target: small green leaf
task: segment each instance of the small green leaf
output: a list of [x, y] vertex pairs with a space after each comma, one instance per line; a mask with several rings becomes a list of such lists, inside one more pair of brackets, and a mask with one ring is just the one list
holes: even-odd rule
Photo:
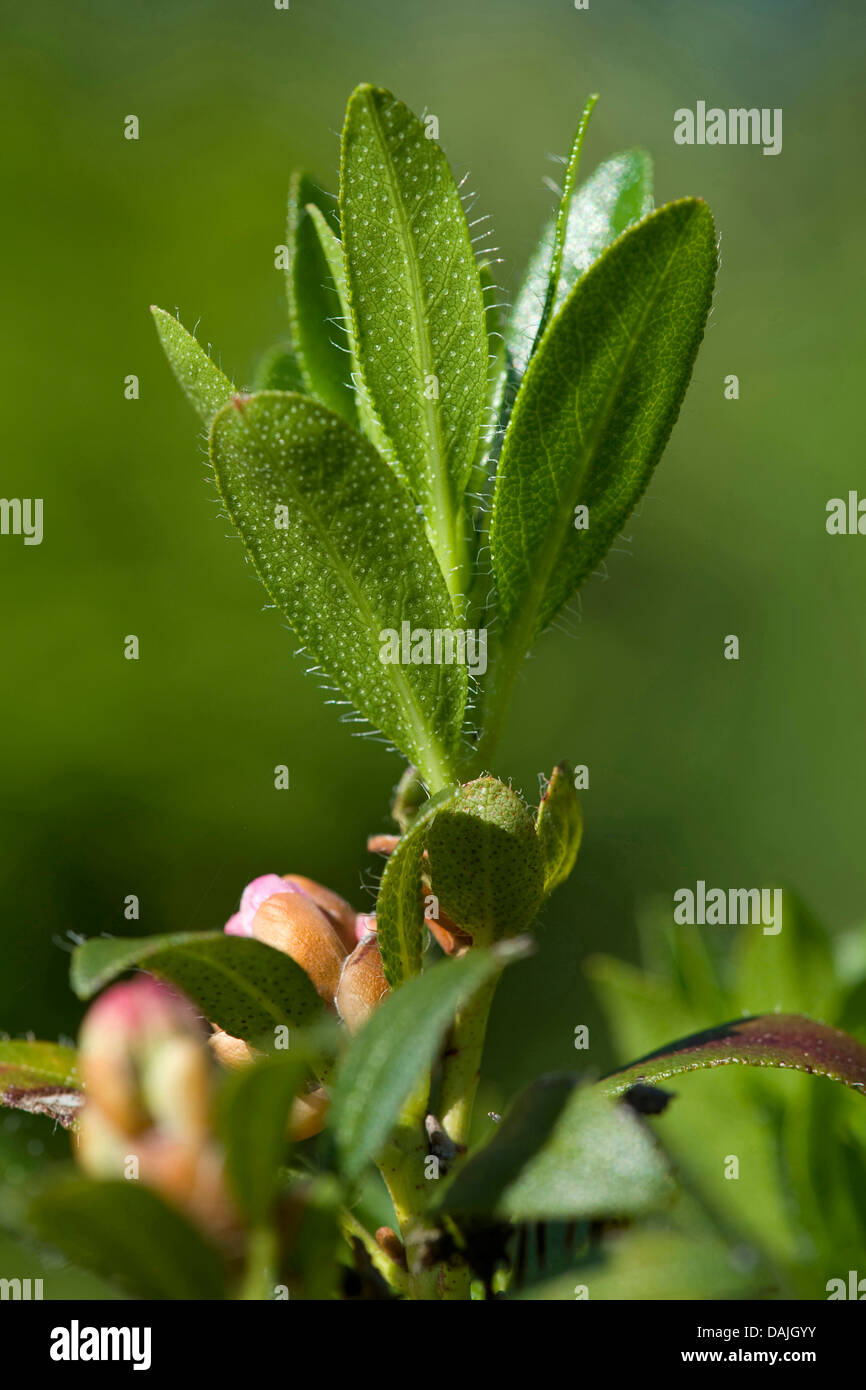
[[[362, 375], [349, 302], [344, 257], [341, 243], [322, 211], [313, 204], [309, 204], [307, 211], [312, 220], [338, 296], [340, 306], [341, 326], [345, 335], [351, 379], [353, 384], [359, 425], [378, 451], [385, 457], [389, 456], [390, 446], [362, 385]], [[393, 462], [394, 469], [405, 484], [406, 479], [397, 460]]]
[[541, 1078], [523, 1091], [491, 1140], [465, 1163], [436, 1203], [450, 1213], [481, 1213], [519, 1221], [636, 1216], [670, 1197], [673, 1188], [668, 1163], [653, 1138], [630, 1107], [617, 1104], [589, 1086], [578, 1085], [575, 1076], [562, 1074]]
[[425, 919], [422, 892], [422, 866], [428, 825], [437, 811], [453, 794], [453, 789], [446, 789], [422, 807], [388, 859], [377, 897], [376, 907], [377, 937], [386, 978], [393, 989], [421, 971], [425, 936]]
[[674, 425], [704, 331], [717, 266], [713, 218], [704, 202], [687, 199], [665, 206], [622, 237], [582, 278], [549, 328], [523, 380], [503, 448], [495, 491], [491, 544], [499, 602], [513, 655], [521, 658], [604, 555], [646, 487]]
[[607, 1095], [619, 1095], [638, 1082], [659, 1082], [688, 1071], [734, 1064], [792, 1069], [833, 1079], [866, 1095], [866, 1045], [840, 1030], [801, 1016], [776, 1014], [768, 1016], [740, 1019], [680, 1039], [613, 1073], [598, 1084]]
[[225, 1145], [227, 1173], [237, 1200], [254, 1228], [268, 1223], [280, 1183], [280, 1167], [287, 1144], [287, 1122], [293, 1100], [303, 1086], [307, 1073], [305, 1055], [293, 1053], [288, 1056], [271, 1056], [241, 1069], [226, 1078], [220, 1100], [220, 1128]]
[[[578, 280], [598, 258], [622, 233], [649, 213], [653, 205], [653, 171], [649, 155], [640, 150], [632, 150], [614, 156], [600, 165], [589, 179], [577, 190], [570, 204], [560, 273], [552, 311], [557, 312]], [[518, 372], [524, 374], [537, 339], [548, 286], [550, 282], [557, 221], [555, 216], [547, 227], [533, 256], [513, 308], [507, 336], [508, 346]]]
[[454, 614], [445, 584], [409, 496], [370, 443], [334, 414], [306, 398], [286, 393], [266, 393], [236, 400], [219, 413], [211, 430], [211, 456], [221, 496], [259, 575], [279, 610], [289, 619], [305, 649], [365, 717], [411, 759], [436, 791], [452, 780], [448, 759], [459, 737], [467, 688], [467, 668], [458, 664], [404, 664], [399, 646], [403, 627], [431, 630], [451, 628]]
[[145, 1185], [123, 1180], [102, 1183], [73, 1177], [53, 1186], [37, 1198], [31, 1209], [31, 1221], [41, 1239], [62, 1251], [70, 1261], [115, 1283], [137, 1298], [167, 1300], [218, 1300], [225, 1297], [225, 1284], [220, 1255], [201, 1232]]
[[0, 1040], [0, 1105], [50, 1117], [67, 1128], [74, 1122], [83, 1100], [75, 1050], [57, 1043], [38, 1041]]
[[536, 340], [532, 350], [541, 339], [552, 316], [559, 291], [563, 271], [570, 210], [585, 136], [591, 114], [598, 99], [597, 95], [592, 95], [585, 107], [574, 138], [564, 180], [560, 204], [554, 220], [553, 241], [548, 279], [544, 297], [541, 317], [536, 333]]
[[289, 264], [287, 272], [287, 292], [292, 339], [307, 391], [353, 425], [357, 424], [357, 413], [344, 325], [340, 321], [341, 301], [330, 267], [309, 211], [310, 204], [331, 217], [336, 213], [336, 203], [305, 174], [296, 173], [291, 177], [288, 204], [288, 228]]
[[176, 318], [156, 306], [150, 306], [162, 345], [174, 373], [189, 400], [204, 422], [208, 424], [216, 413], [231, 397], [235, 389], [232, 383], [211, 360], [192, 335], [185, 330]]
[[284, 1025], [302, 1027], [318, 1018], [324, 1006], [307, 974], [287, 955], [253, 939], [214, 933], [185, 933], [137, 939], [94, 938], [77, 948], [72, 958], [71, 985], [79, 998], [88, 999], [113, 979], [131, 969], [140, 967], [178, 987], [214, 1025], [259, 1047], [271, 1046], [275, 1028]]
[[540, 845], [544, 868], [544, 890], [547, 895], [568, 878], [576, 861], [582, 837], [583, 824], [580, 804], [575, 791], [573, 769], [564, 761], [555, 767], [540, 805], [536, 821], [536, 831]]
[[288, 344], [277, 344], [266, 352], [258, 362], [253, 379], [253, 391], [268, 390], [295, 391], [303, 393], [307, 387], [297, 357]]
[[484, 777], [463, 786], [436, 815], [427, 835], [431, 890], [439, 900], [440, 908], [478, 944], [488, 945], [502, 937], [516, 935], [531, 924], [542, 902], [544, 890], [542, 857], [532, 815], [516, 793], [495, 778]]
[[429, 534], [452, 593], [464, 591], [467, 529], [463, 501], [480, 441], [487, 392], [488, 347], [480, 282], [460, 197], [444, 154], [412, 112], [388, 92], [364, 84], [350, 98], [343, 135], [341, 179], [341, 226], [350, 304], [365, 386], [392, 447], [391, 461], [398, 463], [424, 513]]
[[338, 1074], [332, 1097], [332, 1125], [343, 1173], [352, 1182], [383, 1149], [401, 1113], [402, 1108], [431, 1065], [459, 1006], [495, 977], [511, 961], [527, 954], [527, 943], [515, 940], [493, 948], [473, 950], [460, 959], [445, 959], [403, 985], [382, 1002], [353, 1041]]

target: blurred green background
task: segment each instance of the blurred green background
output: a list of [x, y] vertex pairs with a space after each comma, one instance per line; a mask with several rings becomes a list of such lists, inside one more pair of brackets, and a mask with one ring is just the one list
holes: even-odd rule
[[[366, 0], [291, 0], [291, 7], [209, 0], [125, 6], [94, 0], [76, 7], [3, 5], [2, 158], [11, 214], [4, 221], [4, 497], [44, 497], [45, 539], [39, 548], [2, 536], [2, 949], [0, 1029], [74, 1035], [82, 1010], [66, 988], [68, 933], [138, 934], [221, 926], [249, 877], [268, 871], [307, 873], [368, 906], [380, 864], [365, 853], [366, 834], [388, 828], [387, 804], [401, 764], [375, 743], [354, 739], [322, 698], [219, 515], [195, 419], [163, 361], [147, 306], [175, 307], [238, 382], [249, 381], [257, 354], [285, 331], [282, 275], [274, 269], [290, 168], [301, 164], [335, 187], [339, 129], [348, 92], [362, 79], [389, 86], [413, 107], [437, 113], [445, 152], [491, 215], [510, 293], [554, 200], [541, 179], [556, 175], [587, 92], [600, 91], [583, 170], [627, 145], [642, 144], [655, 157], [657, 201], [694, 193], [709, 200], [721, 232], [722, 267], [711, 323], [679, 426], [647, 496], [600, 579], [589, 581], [569, 631], [547, 636], [526, 672], [496, 769], [537, 800], [537, 776], [563, 756], [590, 766], [584, 845], [575, 878], [546, 909], [541, 953], [502, 985], [490, 1036], [491, 1095], [504, 1100], [529, 1075], [574, 1064], [574, 1025], [590, 1023], [594, 1067], [616, 1060], [580, 963], [595, 950], [636, 958], [636, 907], [701, 878], [719, 885], [791, 884], [832, 932], [860, 921], [866, 896], [863, 842], [864, 538], [826, 536], [825, 502], [866, 484], [862, 455], [864, 144], [862, 7], [854, 4], [596, 0], [582, 13], [568, 0]], [[703, 98], [710, 105], [784, 108], [784, 151], [775, 159], [754, 148], [682, 148], [673, 143], [673, 111]], [[291, 790], [273, 789], [274, 764], [289, 765]], [[125, 895], [140, 896], [140, 922], [123, 920]], [[725, 374], [740, 376], [740, 401], [723, 399]], [[722, 659], [727, 633], [740, 636], [740, 661]], [[140, 376], [141, 399], [124, 400], [126, 374]], [[139, 636], [140, 661], [123, 660], [123, 639]], [[124, 116], [139, 116], [140, 140], [123, 139]]]

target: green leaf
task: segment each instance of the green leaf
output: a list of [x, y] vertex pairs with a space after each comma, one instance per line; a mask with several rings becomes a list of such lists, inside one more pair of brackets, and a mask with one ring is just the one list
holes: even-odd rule
[[268, 390], [297, 391], [303, 393], [307, 387], [297, 357], [288, 344], [277, 344], [264, 354], [257, 364], [253, 380], [253, 391]]
[[732, 1244], [703, 1233], [694, 1235], [666, 1228], [614, 1233], [594, 1255], [567, 1272], [539, 1282], [512, 1296], [520, 1300], [574, 1302], [579, 1293], [591, 1301], [706, 1301], [765, 1297], [776, 1282], [757, 1261], [752, 1248]]
[[431, 890], [439, 900], [440, 908], [478, 944], [487, 945], [501, 937], [517, 935], [533, 922], [543, 899], [544, 885], [542, 857], [532, 815], [516, 793], [495, 778], [484, 777], [463, 786], [435, 816], [427, 836]]
[[292, 339], [307, 391], [353, 425], [357, 424], [357, 412], [344, 327], [340, 322], [341, 306], [339, 293], [317, 231], [309, 212], [309, 204], [333, 217], [337, 204], [305, 174], [296, 172], [290, 180], [287, 236], [289, 251], [289, 264], [287, 272], [287, 292]]
[[188, 996], [214, 1025], [261, 1048], [272, 1045], [275, 1028], [284, 1025], [302, 1027], [318, 1018], [324, 1006], [308, 976], [288, 955], [253, 939], [215, 933], [184, 933], [137, 939], [95, 938], [78, 947], [72, 957], [71, 984], [79, 998], [89, 998], [115, 978], [133, 968], [142, 968], [171, 983]]
[[668, 1199], [673, 1189], [669, 1165], [652, 1136], [630, 1107], [615, 1103], [592, 1087], [579, 1085], [573, 1074], [542, 1077], [523, 1091], [490, 1141], [464, 1164], [435, 1204], [454, 1214], [482, 1213], [519, 1221], [636, 1216]]
[[220, 1255], [202, 1233], [146, 1186], [127, 1180], [104, 1182], [70, 1177], [45, 1191], [31, 1206], [31, 1222], [41, 1239], [62, 1251], [70, 1261], [111, 1281], [140, 1299], [217, 1300], [225, 1298], [225, 1282]]
[[304, 1084], [308, 1069], [305, 1055], [292, 1053], [288, 1056], [272, 1056], [241, 1069], [226, 1078], [220, 1100], [220, 1127], [225, 1146], [227, 1174], [237, 1200], [253, 1227], [262, 1226], [269, 1220], [280, 1185], [280, 1167], [287, 1144], [287, 1124], [292, 1102]]
[[74, 1049], [56, 1043], [38, 1041], [0, 1040], [0, 1105], [50, 1117], [67, 1128], [74, 1122], [83, 1099], [77, 1068], [77, 1055]]
[[[560, 272], [552, 312], [557, 312], [578, 280], [620, 235], [652, 210], [653, 171], [650, 156], [639, 149], [617, 154], [604, 162], [576, 192], [570, 203]], [[555, 216], [548, 225], [530, 262], [510, 318], [507, 341], [515, 365], [521, 376], [525, 371], [537, 339], [551, 273], [557, 222]]]
[[332, 1096], [332, 1127], [343, 1173], [352, 1182], [383, 1149], [401, 1113], [402, 1108], [431, 1065], [459, 1006], [497, 975], [511, 961], [527, 954], [527, 943], [515, 940], [493, 948], [473, 950], [462, 958], [441, 961], [387, 996], [354, 1039], [339, 1072]]
[[582, 837], [583, 825], [580, 804], [575, 791], [573, 769], [564, 761], [555, 767], [540, 805], [536, 821], [536, 832], [540, 846], [544, 869], [544, 891], [547, 895], [568, 878], [576, 861]]
[[424, 512], [431, 540], [453, 594], [464, 590], [467, 522], [462, 505], [480, 440], [487, 391], [488, 353], [484, 308], [478, 272], [459, 194], [443, 152], [408, 108], [386, 91], [364, 84], [350, 98], [343, 135], [341, 177], [341, 219], [350, 305], [366, 390], [392, 446], [391, 461], [398, 462]]
[[428, 826], [439, 807], [453, 796], [453, 789], [445, 789], [438, 796], [429, 801], [416, 816], [410, 829], [403, 834], [387, 861], [377, 897], [376, 908], [377, 937], [385, 975], [392, 990], [421, 971], [425, 936], [425, 915], [422, 891], [422, 866]]
[[467, 690], [467, 668], [457, 664], [409, 664], [381, 660], [389, 631], [399, 638], [403, 625], [430, 630], [449, 628], [454, 614], [447, 590], [409, 495], [367, 440], [350, 429], [343, 420], [310, 400], [290, 394], [264, 393], [235, 401], [219, 413], [211, 430], [211, 456], [221, 496], [259, 575], [278, 608], [290, 621], [305, 649], [364, 716], [410, 758], [435, 790], [453, 780], [447, 762], [459, 736]]
[[781, 918], [775, 924], [781, 930], [767, 934], [755, 925], [741, 926], [736, 943], [736, 986], [734, 990], [734, 1007], [749, 1015], [776, 1011], [810, 1014], [821, 1018], [834, 1017], [838, 992], [830, 935], [789, 889], [780, 890]]
[[599, 1085], [607, 1095], [618, 1095], [638, 1082], [657, 1082], [693, 1070], [734, 1064], [792, 1069], [830, 1078], [866, 1094], [866, 1046], [840, 1030], [798, 1015], [773, 1014], [769, 1016], [739, 1019], [673, 1042], [605, 1078]]
[[[490, 543], [503, 621], [510, 628], [511, 653], [519, 659], [602, 558], [645, 489], [673, 427], [690, 376], [710, 306], [716, 263], [716, 250], [712, 216], [703, 202], [687, 199], [666, 206], [626, 234], [581, 279], [548, 330], [524, 378], [504, 444], [497, 479]], [[588, 508], [588, 528], [575, 528], [577, 505]]]
[[550, 264], [540, 320], [536, 332], [536, 338], [533, 349], [541, 339], [554, 311], [562, 277], [570, 211], [584, 139], [590, 118], [598, 97], [593, 94], [585, 107], [574, 138], [564, 180], [560, 204], [554, 220], [553, 239]]
[[[339, 300], [342, 327], [346, 337], [350, 373], [355, 391], [355, 399], [359, 425], [378, 451], [385, 457], [390, 453], [390, 446], [362, 385], [362, 375], [349, 302], [344, 256], [341, 243], [325, 216], [319, 208], [312, 204], [306, 209], [311, 218], [330, 272]], [[405, 484], [406, 478], [396, 461], [393, 468]]]
[[232, 383], [211, 360], [192, 335], [185, 330], [176, 318], [156, 306], [150, 306], [162, 345], [176, 378], [193, 406], [207, 425], [216, 413], [231, 397], [235, 389]]

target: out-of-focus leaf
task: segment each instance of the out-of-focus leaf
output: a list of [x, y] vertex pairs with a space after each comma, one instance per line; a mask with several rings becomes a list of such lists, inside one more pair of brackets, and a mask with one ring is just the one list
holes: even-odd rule
[[444, 912], [478, 944], [487, 945], [499, 938], [518, 934], [532, 922], [542, 902], [544, 889], [542, 857], [532, 815], [515, 791], [493, 777], [484, 777], [462, 786], [437, 813], [426, 835], [431, 888]]
[[634, 1231], [609, 1237], [600, 1253], [574, 1266], [573, 1270], [513, 1294], [514, 1299], [535, 1301], [614, 1300], [685, 1301], [764, 1297], [777, 1291], [772, 1276], [759, 1264], [756, 1252], [741, 1246], [733, 1246], [705, 1234], [693, 1236], [667, 1228]]
[[318, 1019], [324, 1006], [309, 977], [289, 956], [255, 939], [216, 933], [184, 933], [135, 939], [94, 938], [77, 948], [72, 959], [71, 984], [79, 998], [86, 999], [129, 969], [141, 968], [171, 983], [188, 996], [214, 1025], [257, 1046], [273, 1046], [275, 1028], [288, 1025], [300, 1028]]
[[0, 1105], [50, 1117], [67, 1128], [74, 1122], [83, 1100], [77, 1066], [77, 1055], [74, 1049], [56, 1043], [40, 1041], [0, 1040]]
[[65, 1180], [38, 1196], [31, 1210], [31, 1221], [41, 1239], [62, 1251], [70, 1261], [111, 1281], [138, 1298], [176, 1300], [218, 1300], [225, 1297], [225, 1279], [220, 1255], [194, 1226], [150, 1189], [133, 1181], [100, 1182], [77, 1178]]
[[[616, 155], [605, 161], [577, 191], [570, 204], [562, 263], [553, 309], [554, 313], [560, 308], [577, 281], [620, 235], [653, 209], [653, 172], [650, 156], [641, 150], [631, 150]], [[530, 262], [510, 318], [507, 341], [515, 366], [521, 375], [526, 369], [538, 332], [550, 276], [556, 225], [556, 216], [548, 225]]]
[[178, 382], [203, 421], [208, 425], [216, 413], [231, 397], [235, 389], [232, 383], [212, 361], [193, 336], [185, 330], [175, 317], [156, 306], [150, 306], [163, 348]]
[[267, 390], [296, 391], [303, 393], [306, 389], [306, 384], [296, 356], [289, 345], [277, 344], [264, 354], [257, 365], [253, 380], [253, 391]]
[[286, 283], [292, 339], [307, 391], [351, 424], [357, 424], [355, 393], [350, 373], [350, 360], [344, 327], [340, 322], [341, 308], [340, 297], [309, 210], [311, 204], [327, 216], [334, 216], [337, 204], [304, 173], [296, 172], [290, 179], [287, 238], [289, 261]]
[[555, 767], [539, 807], [536, 823], [536, 831], [541, 851], [544, 870], [544, 892], [549, 893], [568, 878], [576, 861], [582, 837], [583, 823], [580, 805], [574, 786], [573, 769], [566, 763], [560, 763]]
[[220, 1098], [220, 1127], [225, 1146], [227, 1174], [237, 1200], [253, 1227], [268, 1222], [280, 1184], [280, 1167], [287, 1143], [287, 1123], [293, 1099], [301, 1089], [307, 1074], [307, 1063], [303, 1053], [272, 1056], [240, 1069], [226, 1079]]
[[424, 513], [432, 543], [453, 594], [464, 591], [467, 523], [463, 501], [480, 441], [487, 392], [488, 346], [479, 276], [460, 197], [444, 155], [418, 118], [389, 92], [363, 85], [350, 98], [343, 134], [340, 193], [342, 238], [354, 332], [365, 386], [401, 469]]
[[496, 947], [475, 949], [459, 959], [441, 961], [387, 996], [354, 1039], [339, 1072], [332, 1096], [332, 1127], [343, 1173], [350, 1181], [358, 1178], [367, 1164], [382, 1151], [401, 1113], [402, 1108], [431, 1065], [458, 1008], [502, 970], [506, 964], [527, 954], [527, 942], [500, 942]]
[[821, 1018], [834, 1018], [837, 993], [830, 936], [789, 889], [778, 890], [782, 908], [779, 932], [765, 933], [760, 925], [743, 926], [737, 935], [736, 984], [733, 994], [735, 1007], [750, 1015], [765, 1012], [803, 1013]]
[[273, 392], [237, 400], [218, 414], [211, 431], [211, 455], [222, 499], [269, 594], [296, 631], [308, 656], [314, 659], [363, 714], [409, 757], [435, 791], [453, 780], [448, 761], [460, 733], [467, 686], [467, 668], [461, 664], [403, 662], [401, 646], [403, 627], [431, 632], [452, 627], [454, 607], [409, 495], [367, 440], [327, 409], [301, 396]]
[[574, 1075], [554, 1075], [533, 1083], [522, 1092], [490, 1141], [463, 1166], [436, 1203], [450, 1213], [487, 1214], [520, 1221], [635, 1216], [657, 1205], [673, 1193], [669, 1164], [646, 1127], [630, 1107], [613, 1102], [596, 1089], [578, 1084]]
[[645, 489], [673, 428], [692, 370], [710, 306], [716, 267], [715, 233], [709, 208], [700, 200], [687, 199], [667, 205], [625, 234], [579, 281], [547, 331], [524, 377], [506, 436], [497, 475], [491, 531], [491, 551], [508, 659], [515, 665], [603, 557]]

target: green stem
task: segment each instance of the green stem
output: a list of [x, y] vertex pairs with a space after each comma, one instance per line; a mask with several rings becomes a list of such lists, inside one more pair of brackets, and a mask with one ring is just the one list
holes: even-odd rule
[[351, 1246], [352, 1239], [358, 1239], [366, 1250], [372, 1265], [382, 1276], [395, 1293], [404, 1294], [408, 1291], [409, 1277], [406, 1270], [396, 1263], [379, 1245], [375, 1238], [350, 1210], [344, 1209], [340, 1214], [340, 1226], [343, 1234]]
[[263, 1301], [272, 1298], [275, 1284], [278, 1255], [278, 1243], [276, 1233], [271, 1227], [259, 1226], [251, 1230], [248, 1237], [245, 1270], [238, 1296], [241, 1301]]
[[439, 1106], [443, 1128], [455, 1144], [465, 1147], [468, 1143], [475, 1097], [479, 1080], [482, 1054], [490, 1008], [498, 981], [497, 977], [481, 988], [457, 1014], [451, 1034], [450, 1044], [444, 1059]]

